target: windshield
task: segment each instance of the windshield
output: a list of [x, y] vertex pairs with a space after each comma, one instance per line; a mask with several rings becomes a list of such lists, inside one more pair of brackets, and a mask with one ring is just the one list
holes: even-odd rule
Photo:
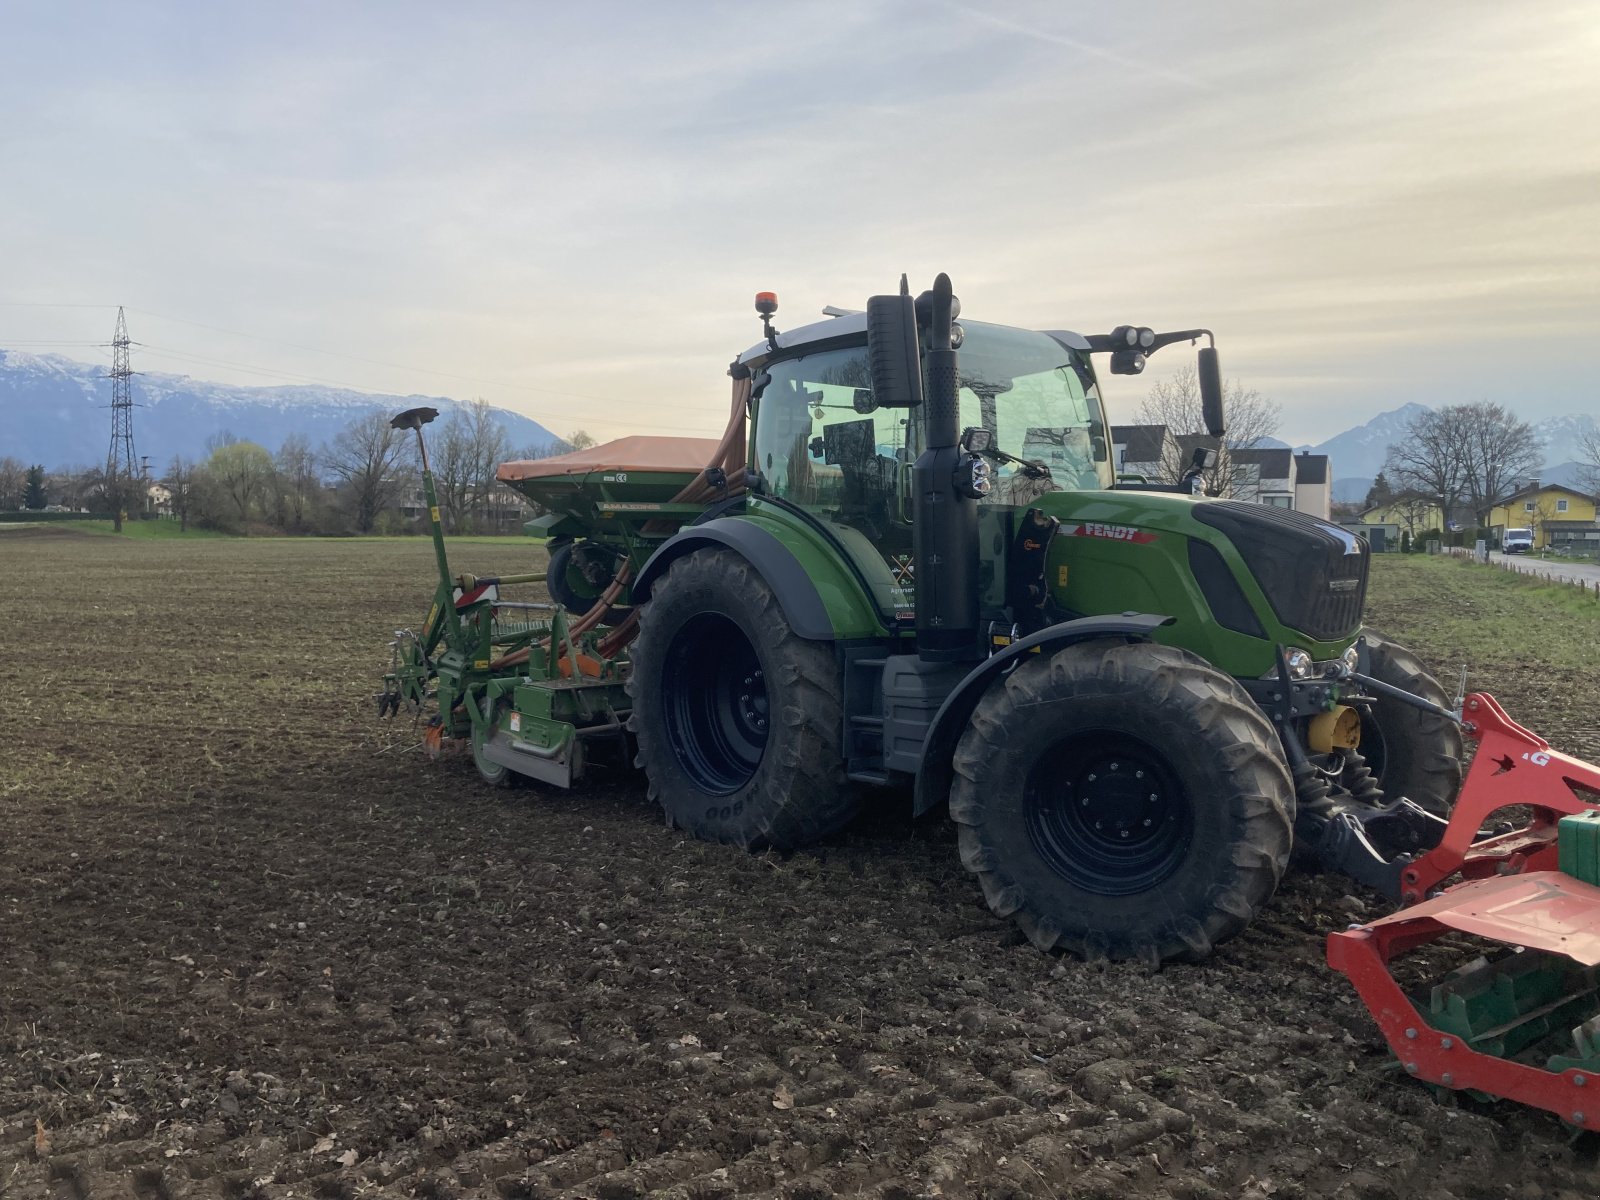
[[991, 460], [996, 485], [988, 500], [1000, 504], [1024, 504], [1049, 491], [1111, 488], [1114, 478], [1098, 390], [1086, 354], [1069, 349], [1046, 334], [1003, 326], [962, 322], [966, 337], [959, 351], [961, 427], [981, 427], [991, 432], [996, 453]]

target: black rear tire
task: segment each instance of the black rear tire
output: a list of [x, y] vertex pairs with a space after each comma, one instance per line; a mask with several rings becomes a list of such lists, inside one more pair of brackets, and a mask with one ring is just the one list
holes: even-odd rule
[[1294, 791], [1272, 725], [1238, 684], [1186, 651], [1149, 643], [1095, 642], [1076, 644], [1025, 663], [988, 690], [956, 748], [950, 813], [958, 824], [963, 865], [978, 875], [992, 911], [1013, 918], [1039, 949], [1064, 948], [1089, 958], [1134, 959], [1153, 965], [1172, 959], [1197, 960], [1246, 927], [1274, 891], [1290, 858]]
[[736, 552], [715, 548], [695, 551], [673, 562], [642, 607], [628, 690], [634, 704], [628, 726], [638, 739], [638, 764], [647, 772], [650, 796], [662, 805], [670, 823], [700, 839], [754, 848], [791, 849], [823, 838], [846, 825], [857, 812], [858, 796], [844, 775], [839, 669], [831, 646], [796, 636], [766, 581]]
[[[1381, 694], [1369, 712], [1363, 712], [1360, 751], [1390, 801], [1404, 796], [1437, 816], [1449, 816], [1462, 782], [1463, 738], [1456, 723]], [[1452, 700], [1412, 651], [1371, 631], [1365, 631], [1371, 676], [1448, 708]]]

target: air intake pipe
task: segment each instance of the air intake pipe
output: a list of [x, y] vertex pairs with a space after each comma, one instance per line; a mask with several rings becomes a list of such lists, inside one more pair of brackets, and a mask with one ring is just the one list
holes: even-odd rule
[[919, 657], [929, 662], [980, 658], [977, 575], [978, 515], [975, 501], [957, 490], [957, 476], [966, 459], [960, 447], [958, 355], [953, 338], [954, 319], [959, 307], [948, 276], [940, 273], [931, 291], [918, 298], [915, 307], [919, 325], [927, 329], [929, 348], [926, 355], [925, 448], [913, 466], [914, 542], [916, 621]]

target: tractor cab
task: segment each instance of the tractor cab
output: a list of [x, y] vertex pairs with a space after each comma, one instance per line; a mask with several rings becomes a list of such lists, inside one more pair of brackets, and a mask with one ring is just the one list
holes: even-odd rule
[[[750, 454], [752, 506], [772, 505], [800, 513], [846, 550], [886, 617], [903, 628], [914, 612], [913, 466], [929, 446], [927, 409], [875, 391], [866, 313], [831, 310], [833, 318], [777, 334], [770, 325], [777, 299], [765, 292], [758, 307], [766, 324], [766, 338], [739, 357], [738, 366], [752, 373]], [[1050, 493], [1104, 491], [1117, 487], [1109, 429], [1091, 354], [1109, 347], [1109, 339], [963, 320], [953, 328], [959, 350], [958, 426], [982, 464], [988, 487], [977, 499], [980, 608], [996, 619], [1010, 607], [1012, 548], [1031, 533], [1024, 515]], [[1125, 365], [1129, 355], [1113, 353], [1113, 371]]]

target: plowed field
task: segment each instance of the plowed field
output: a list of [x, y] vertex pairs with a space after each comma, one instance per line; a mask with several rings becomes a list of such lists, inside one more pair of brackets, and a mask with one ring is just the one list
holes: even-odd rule
[[[664, 828], [637, 778], [618, 772], [573, 793], [488, 791], [466, 762], [426, 763], [410, 724], [375, 722], [370, 704], [390, 631], [421, 620], [432, 561], [425, 542], [128, 542], [54, 534], [0, 539], [0, 714], [0, 1197], [529, 1197], [742, 1196], [1407, 1197], [1593, 1196], [1600, 1187], [1593, 1152], [1541, 1113], [1450, 1106], [1388, 1069], [1383, 1045], [1343, 980], [1322, 966], [1322, 934], [1382, 908], [1331, 879], [1292, 875], [1265, 918], [1205, 964], [1149, 972], [1042, 957], [985, 909], [942, 818], [913, 823], [893, 800], [848, 833], [804, 854], [760, 857], [690, 842]], [[1475, 678], [1579, 755], [1597, 756], [1595, 674], [1572, 665], [1556, 689], [1513, 652]], [[1474, 604], [1465, 583], [1448, 595], [1410, 563], [1380, 563], [1373, 618], [1450, 675], [1464, 650], [1436, 635], [1429, 609]], [[528, 547], [477, 545], [459, 550], [459, 567], [487, 573], [534, 566]]]

